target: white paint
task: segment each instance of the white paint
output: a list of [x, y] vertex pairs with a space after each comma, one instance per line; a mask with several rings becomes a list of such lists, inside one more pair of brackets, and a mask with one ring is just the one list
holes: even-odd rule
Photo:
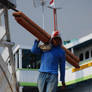
[[37, 71], [27, 70], [17, 70], [17, 78], [19, 82], [27, 82], [31, 83], [29, 82], [33, 83], [37, 83], [37, 79], [39, 74], [38, 69]]
[[9, 57], [9, 52], [7, 47], [6, 46], [1, 54], [2, 58], [3, 58], [4, 62], [8, 62], [7, 61]]
[[6, 31], [5, 32], [5, 28], [0, 26], [0, 40], [2, 40], [5, 35]]

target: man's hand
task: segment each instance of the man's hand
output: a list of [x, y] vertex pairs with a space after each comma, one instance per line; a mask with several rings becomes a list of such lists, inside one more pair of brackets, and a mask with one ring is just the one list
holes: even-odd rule
[[39, 42], [41, 41], [39, 39], [35, 39]]

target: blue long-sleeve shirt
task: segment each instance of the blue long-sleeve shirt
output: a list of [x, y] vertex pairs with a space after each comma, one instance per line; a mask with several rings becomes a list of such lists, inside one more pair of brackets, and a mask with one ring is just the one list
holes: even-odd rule
[[53, 46], [51, 50], [43, 52], [38, 46], [39, 43], [36, 39], [34, 43], [34, 44], [31, 50], [33, 52], [31, 53], [37, 54], [41, 54], [42, 55], [41, 58], [41, 65], [39, 71], [42, 72], [46, 72], [54, 74], [58, 74], [58, 64], [60, 67], [60, 81], [64, 82], [65, 80], [65, 51], [59, 46], [55, 47]]

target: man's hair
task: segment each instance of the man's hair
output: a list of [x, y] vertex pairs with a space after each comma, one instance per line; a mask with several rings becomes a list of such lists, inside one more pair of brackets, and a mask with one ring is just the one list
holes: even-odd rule
[[58, 45], [62, 45], [62, 41], [61, 37], [53, 37], [51, 40], [51, 42], [52, 46], [54, 42], [53, 41], [53, 40], [57, 40], [58, 41]]

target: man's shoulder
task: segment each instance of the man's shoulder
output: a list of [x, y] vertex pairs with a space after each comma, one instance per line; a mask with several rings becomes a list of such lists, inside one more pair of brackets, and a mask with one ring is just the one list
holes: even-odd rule
[[65, 50], [61, 48], [60, 47], [60, 51], [63, 53], [65, 53]]

